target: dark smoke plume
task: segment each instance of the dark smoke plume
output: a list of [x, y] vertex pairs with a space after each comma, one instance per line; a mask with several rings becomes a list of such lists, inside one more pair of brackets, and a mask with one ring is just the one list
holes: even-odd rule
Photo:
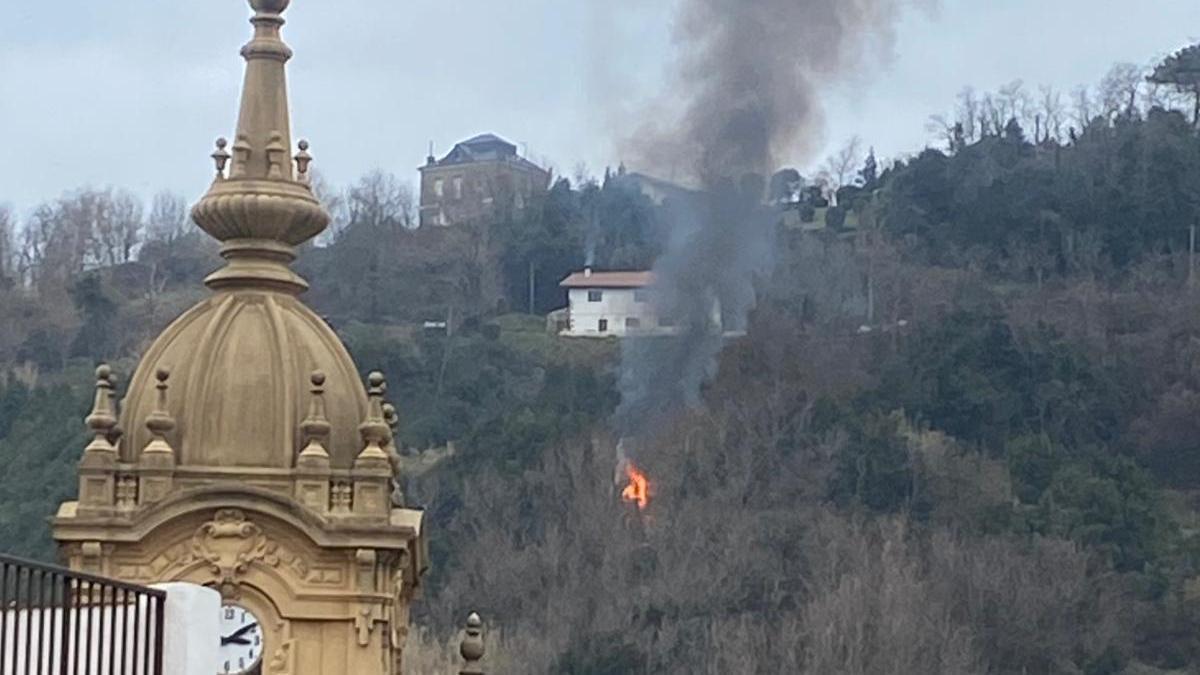
[[861, 73], [869, 65], [888, 59], [894, 40], [894, 26], [904, 0], [682, 0], [677, 18], [676, 39], [683, 56], [673, 84], [660, 102], [665, 112], [628, 139], [623, 148], [639, 167], [664, 177], [689, 178], [704, 184], [716, 179], [773, 170], [781, 158], [802, 159], [820, 146], [823, 118], [820, 91]]
[[618, 434], [637, 436], [679, 407], [697, 403], [701, 384], [713, 374], [725, 332], [741, 330], [755, 302], [754, 279], [770, 271], [775, 219], [764, 205], [765, 178], [784, 157], [801, 161], [820, 145], [822, 125], [821, 89], [852, 76], [890, 54], [895, 22], [904, 0], [682, 0], [677, 21], [677, 38], [684, 57], [674, 85], [664, 95], [665, 115], [657, 115], [624, 144], [623, 151], [640, 170], [699, 186], [698, 193], [670, 204], [672, 230], [666, 249], [655, 265], [657, 310], [677, 322], [677, 337], [628, 339], [622, 343], [621, 402], [615, 421]]

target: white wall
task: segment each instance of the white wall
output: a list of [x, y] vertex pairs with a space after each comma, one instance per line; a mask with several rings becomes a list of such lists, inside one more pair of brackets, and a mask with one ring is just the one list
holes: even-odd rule
[[[133, 673], [139, 675], [152, 672], [142, 658], [144, 639], [154, 640], [154, 626], [148, 600], [142, 597], [139, 602], [114, 607], [110, 604], [78, 609], [68, 609], [65, 618], [61, 609], [45, 611], [6, 610], [3, 617], [4, 635], [0, 635], [0, 644], [9, 647], [0, 651], [0, 675], [17, 675], [27, 672], [59, 672], [62, 660], [63, 628], [64, 618], [70, 620], [67, 661], [82, 673], [85, 665], [91, 663], [92, 672], [108, 672], [113, 665], [120, 674]], [[164, 584], [154, 587], [167, 592], [164, 617], [164, 675], [212, 675], [218, 672], [221, 598], [215, 590], [190, 584]], [[27, 665], [25, 647], [28, 638], [34, 650], [35, 660]], [[125, 629], [113, 635], [113, 623], [125, 625]], [[140, 614], [143, 630], [134, 631]], [[117, 642], [115, 652], [112, 648], [114, 636]], [[41, 655], [40, 671], [36, 656]], [[115, 619], [109, 617], [115, 609]]]
[[[593, 289], [573, 288], [568, 292], [570, 326], [566, 335], [586, 337], [622, 336], [641, 333], [652, 333], [659, 329], [658, 320], [652, 305], [649, 301], [638, 302], [636, 298], [637, 289], [628, 288], [597, 288]], [[591, 291], [601, 292], [601, 300], [597, 302], [589, 301], [588, 296]], [[640, 328], [627, 328], [627, 320], [632, 318], [640, 322]], [[599, 326], [601, 320], [608, 320], [607, 330], [601, 333]]]
[[222, 600], [219, 592], [211, 588], [185, 583], [170, 583], [151, 586], [167, 592], [164, 629], [164, 675], [212, 675], [220, 670], [220, 646], [221, 628], [220, 621]]

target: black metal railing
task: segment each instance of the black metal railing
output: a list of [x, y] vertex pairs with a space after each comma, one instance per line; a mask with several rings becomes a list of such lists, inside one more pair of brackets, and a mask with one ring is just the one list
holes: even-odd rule
[[165, 592], [26, 560], [0, 555], [0, 675], [163, 675], [163, 632]]

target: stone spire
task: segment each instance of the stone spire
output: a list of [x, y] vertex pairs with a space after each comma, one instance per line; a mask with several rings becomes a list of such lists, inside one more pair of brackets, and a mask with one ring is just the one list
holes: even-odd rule
[[158, 502], [168, 496], [173, 487], [176, 462], [175, 452], [167, 439], [167, 435], [176, 428], [176, 422], [170, 413], [168, 403], [168, 381], [171, 373], [168, 368], [160, 366], [155, 373], [157, 397], [154, 409], [146, 418], [145, 426], [151, 437], [150, 442], [143, 448], [140, 459], [142, 471], [140, 491], [138, 491], [138, 501], [143, 504]]
[[93, 440], [85, 447], [79, 466], [79, 508], [87, 512], [102, 515], [111, 512], [116, 500], [116, 482], [117, 450], [110, 439], [117, 425], [116, 412], [113, 405], [114, 378], [110, 366], [103, 364], [96, 368], [96, 381], [93, 408], [84, 421], [93, 434]]
[[310, 377], [311, 386], [310, 391], [310, 405], [308, 414], [301, 424], [302, 433], [307, 443], [300, 455], [301, 461], [316, 460], [328, 466], [329, 456], [325, 446], [331, 429], [331, 425], [326, 417], [324, 396], [326, 376], [322, 371], [314, 371]]
[[485, 645], [483, 637], [483, 623], [479, 614], [472, 612], [467, 620], [464, 637], [460, 644], [460, 654], [464, 660], [464, 666], [460, 671], [460, 675], [483, 675], [484, 673], [481, 662], [485, 654]]
[[169, 413], [167, 396], [168, 388], [169, 370], [163, 366], [156, 370], [156, 383], [157, 397], [155, 409], [146, 419], [145, 426], [153, 438], [143, 450], [143, 454], [150, 454], [173, 455], [173, 450], [165, 436], [175, 428], [176, 423]]
[[218, 172], [206, 196], [194, 207], [192, 214], [199, 226], [222, 243], [222, 255], [229, 264], [205, 280], [212, 289], [251, 287], [299, 293], [308, 285], [287, 266], [295, 258], [295, 247], [316, 236], [328, 225], [329, 216], [312, 193], [307, 177], [311, 158], [306, 141], [302, 141], [294, 158], [290, 152], [291, 141], [285, 66], [293, 52], [281, 39], [282, 15], [291, 0], [252, 0], [254, 36], [240, 51], [247, 62], [238, 123], [231, 149], [227, 140], [219, 139], [213, 157]]
[[111, 368], [106, 364], [102, 364], [96, 368], [96, 382], [93, 408], [84, 421], [93, 434], [93, 439], [85, 449], [85, 454], [115, 455], [116, 450], [109, 438], [111, 433], [117, 424], [116, 412], [113, 408], [112, 399], [114, 386]]
[[364, 449], [356, 460], [360, 463], [365, 462], [385, 463], [390, 468], [390, 460], [383, 446], [391, 442], [391, 430], [385, 417], [383, 398], [387, 389], [386, 381], [382, 373], [376, 371], [369, 374], [368, 379], [368, 396], [369, 402], [368, 415], [359, 428], [364, 444]]

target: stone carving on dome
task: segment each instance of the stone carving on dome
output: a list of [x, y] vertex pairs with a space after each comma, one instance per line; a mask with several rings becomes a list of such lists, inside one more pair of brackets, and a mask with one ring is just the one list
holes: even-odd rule
[[192, 538], [191, 546], [194, 557], [208, 564], [212, 572], [217, 578], [220, 591], [225, 598], [236, 598], [240, 593], [240, 580], [251, 564], [260, 561], [271, 566], [279, 565], [278, 544], [270, 540], [260, 526], [246, 518], [239, 509], [222, 509], [217, 511], [214, 519], [201, 525]]
[[328, 565], [314, 565], [307, 559], [271, 537], [262, 533], [258, 525], [247, 520], [236, 510], [219, 512], [216, 518], [201, 525], [196, 532], [185, 540], [162, 550], [147, 562], [123, 560], [118, 563], [116, 569], [118, 577], [136, 582], [152, 583], [179, 579], [186, 575], [187, 569], [199, 563], [203, 563], [222, 585], [222, 592], [226, 590], [225, 582], [232, 577], [233, 583], [227, 590], [234, 591], [251, 564], [256, 563], [289, 570], [292, 578], [314, 586], [342, 587], [345, 582], [344, 570]]

